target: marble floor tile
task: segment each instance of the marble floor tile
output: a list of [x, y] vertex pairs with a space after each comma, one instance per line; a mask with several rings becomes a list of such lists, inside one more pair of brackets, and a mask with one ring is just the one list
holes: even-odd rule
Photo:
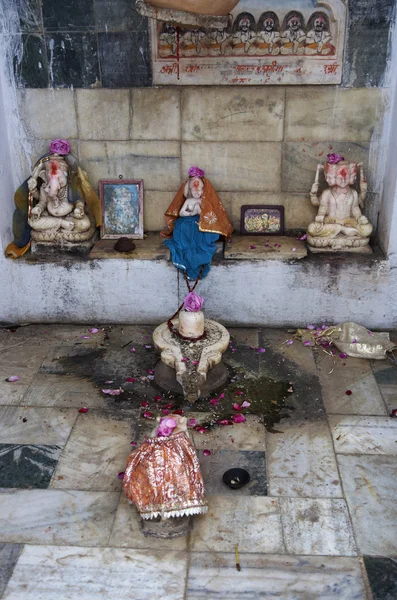
[[397, 559], [378, 557], [372, 557], [366, 556], [364, 558], [364, 562], [371, 588], [373, 600], [396, 600], [397, 596]]
[[385, 385], [383, 384], [378, 386], [387, 408], [387, 412], [390, 413], [393, 409], [397, 409], [397, 384], [389, 384]]
[[234, 554], [192, 553], [189, 571], [186, 600], [256, 600], [260, 598], [290, 600], [367, 600], [358, 558], [345, 557], [285, 556], [240, 553], [241, 572], [236, 571]]
[[[25, 346], [22, 341], [6, 348], [5, 346], [0, 347], [0, 405], [17, 405], [22, 402], [22, 398], [33, 378], [35, 374], [39, 369], [42, 362], [49, 351], [48, 347], [32, 346]], [[12, 376], [17, 376], [21, 379], [15, 382], [8, 382], [5, 380]]]
[[397, 457], [378, 455], [348, 456], [338, 455], [338, 461], [346, 499], [349, 507], [358, 550], [360, 554], [384, 556], [397, 556], [397, 506], [396, 502], [397, 494]]
[[187, 535], [172, 539], [164, 539], [144, 536], [140, 526], [140, 516], [135, 506], [129, 503], [126, 496], [123, 493], [121, 496], [108, 546], [123, 548], [151, 549], [156, 550], [186, 550], [187, 546]]
[[2, 443], [13, 444], [29, 444], [54, 445], [63, 446], [66, 442], [78, 414], [76, 409], [32, 408], [28, 408], [5, 406], [7, 407], [0, 407], [0, 439]]
[[343, 454], [384, 454], [397, 455], [397, 419], [392, 419], [389, 417], [372, 417], [350, 416], [341, 416], [333, 415], [329, 418], [332, 435], [334, 439], [335, 449], [336, 453]]
[[233, 346], [237, 344], [237, 345], [241, 345], [252, 346], [256, 349], [259, 345], [259, 328], [233, 328], [228, 328]]
[[67, 359], [71, 357], [75, 358], [78, 357], [85, 361], [90, 356], [93, 360], [102, 356], [106, 351], [105, 349], [99, 347], [95, 340], [93, 341], [83, 339], [79, 345], [59, 345], [51, 349], [42, 363], [40, 367], [40, 374], [64, 375], [68, 375], [70, 367], [67, 364]]
[[[386, 415], [386, 408], [382, 398], [369, 361], [364, 359], [353, 358], [339, 359], [338, 353], [334, 359], [324, 352], [316, 350], [316, 359], [322, 390], [324, 404], [328, 414]], [[351, 391], [352, 395], [346, 395], [347, 390]]]
[[44, 489], [48, 487], [62, 449], [58, 446], [18, 444], [0, 444], [0, 488], [39, 488]]
[[[246, 415], [246, 422], [229, 426], [217, 427], [202, 434], [192, 429], [192, 434], [195, 446], [199, 449], [215, 449], [242, 451], [265, 451], [266, 431], [258, 416], [254, 415]], [[194, 417], [198, 424], [202, 423], [206, 418], [211, 417], [211, 413], [189, 413], [189, 418]]]
[[0, 598], [1, 598], [11, 576], [22, 549], [22, 545], [18, 544], [6, 544], [0, 543]]
[[21, 326], [12, 331], [8, 331], [5, 329], [0, 330], [0, 347], [5, 346], [16, 345], [45, 346], [49, 347], [57, 345], [61, 343], [77, 343], [84, 342], [80, 336], [86, 335], [93, 339], [99, 339], [102, 333], [102, 331], [95, 335], [88, 332], [91, 327], [103, 328], [99, 325], [81, 325], [59, 324], [33, 324], [26, 326]]
[[53, 600], [57, 598], [63, 600], [183, 600], [184, 596], [187, 557], [185, 553], [177, 552], [152, 551], [109, 548], [86, 548], [47, 546], [25, 546], [4, 595], [4, 600]]
[[[256, 451], [210, 450], [212, 455], [206, 456], [203, 454], [203, 450], [199, 450], [198, 455], [204, 482], [205, 490], [206, 495], [224, 495], [237, 497], [244, 496], [266, 496], [267, 494], [265, 453]], [[251, 478], [248, 484], [238, 490], [233, 490], [224, 484], [222, 478], [224, 473], [230, 468], [242, 468], [249, 472]]]
[[269, 496], [307, 497], [343, 497], [331, 436], [327, 424], [321, 422], [293, 424], [284, 421], [278, 427], [283, 433], [267, 434], [267, 460]]
[[73, 544], [77, 546], [101, 546], [106, 545], [109, 538], [120, 495], [118, 492], [93, 492], [53, 490], [22, 490], [10, 492], [4, 492], [0, 494], [0, 541], [33, 544]]
[[[263, 344], [261, 344], [265, 349], [269, 349], [277, 353], [282, 357], [292, 362], [304, 371], [309, 372], [313, 374], [316, 373], [316, 365], [314, 359], [313, 351], [311, 347], [304, 346], [300, 342], [296, 341], [290, 345], [285, 344], [292, 336], [284, 329], [266, 329], [261, 332]], [[266, 352], [262, 356], [265, 361], [266, 359]]]
[[116, 474], [125, 470], [127, 457], [131, 450], [130, 443], [132, 439], [132, 424], [127, 420], [120, 420], [113, 411], [108, 414], [104, 411], [98, 411], [92, 410], [87, 413], [79, 414], [70, 436], [64, 449], [51, 483], [51, 488], [96, 491], [121, 491], [122, 483]]
[[99, 389], [90, 381], [79, 377], [43, 374], [37, 373], [34, 377], [22, 400], [23, 406], [35, 406], [42, 407], [51, 406], [63, 408], [73, 407], [78, 408], [85, 406], [92, 408], [102, 408], [105, 404], [105, 400]]
[[193, 530], [191, 534], [191, 549], [195, 551], [208, 552], [234, 552], [237, 543], [241, 552], [285, 553], [285, 549], [282, 534], [279, 500], [267, 497], [233, 497], [223, 496], [208, 496], [208, 514], [195, 518]]
[[378, 385], [397, 385], [397, 369], [395, 365], [386, 360], [373, 360], [372, 365], [373, 371]]
[[349, 556], [356, 555], [355, 545], [347, 507], [345, 500], [338, 499], [280, 498], [280, 503], [284, 536], [287, 552], [291, 554], [314, 555], [342, 555]]

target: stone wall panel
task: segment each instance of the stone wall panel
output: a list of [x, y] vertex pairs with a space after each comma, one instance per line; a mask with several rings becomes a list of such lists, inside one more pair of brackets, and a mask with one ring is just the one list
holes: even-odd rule
[[284, 98], [286, 90], [266, 87], [246, 88], [192, 88], [184, 90], [182, 98], [182, 139], [188, 141], [281, 141], [283, 136]]
[[134, 89], [132, 92], [132, 133], [131, 138], [139, 140], [180, 140], [181, 121], [180, 110], [180, 95], [179, 90], [167, 89]]

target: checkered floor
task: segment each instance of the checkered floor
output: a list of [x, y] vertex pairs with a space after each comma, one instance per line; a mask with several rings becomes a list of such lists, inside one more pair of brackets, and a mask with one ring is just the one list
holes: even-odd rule
[[[89, 327], [85, 326], [39, 325], [0, 331], [0, 596], [8, 600], [101, 599], [128, 600], [253, 600], [257, 598], [397, 600], [397, 505], [397, 420], [388, 416], [397, 406], [397, 368], [390, 362], [331, 357], [297, 342], [286, 344], [291, 335], [281, 330], [231, 328], [232, 343], [225, 357], [231, 380], [220, 393], [187, 407], [182, 399], [160, 391], [153, 380], [153, 370], [159, 357], [151, 342], [151, 326]], [[247, 400], [246, 422], [192, 432], [202, 468], [209, 505], [208, 515], [195, 517], [192, 531], [185, 538], [157, 539], [143, 536], [137, 511], [126, 502], [117, 474], [124, 469], [131, 442], [138, 444], [153, 427], [153, 420], [142, 415], [146, 411], [156, 416], [169, 407], [181, 409], [202, 426], [233, 414], [232, 403]], [[230, 467], [242, 467], [251, 474], [249, 485], [233, 491], [223, 484], [222, 475]], [[236, 570], [235, 546], [239, 549], [241, 571]]]

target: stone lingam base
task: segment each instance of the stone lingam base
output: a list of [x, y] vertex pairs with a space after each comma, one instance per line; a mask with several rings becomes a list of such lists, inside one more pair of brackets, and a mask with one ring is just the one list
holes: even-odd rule
[[369, 245], [369, 238], [359, 238], [340, 236], [331, 239], [321, 238], [314, 238], [309, 235], [307, 237], [308, 248], [311, 253], [321, 253], [328, 252], [332, 253], [341, 252], [348, 253], [371, 254], [372, 250]]
[[[161, 360], [155, 368], [155, 380], [158, 385], [168, 391], [183, 394], [188, 402], [193, 403], [200, 397], [205, 396], [221, 387], [226, 383], [228, 376], [228, 371], [222, 363], [222, 355], [228, 347], [230, 340], [230, 335], [226, 328], [215, 321], [205, 319], [205, 337], [201, 340], [193, 342], [181, 339], [170, 331], [167, 322], [163, 323], [154, 330], [153, 337], [154, 344], [161, 352]], [[178, 330], [178, 319], [173, 319], [173, 327]]]

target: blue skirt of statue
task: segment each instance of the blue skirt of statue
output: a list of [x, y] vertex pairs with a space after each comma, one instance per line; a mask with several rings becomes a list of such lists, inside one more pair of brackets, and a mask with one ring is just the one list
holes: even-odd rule
[[201, 276], [206, 276], [209, 271], [211, 262], [216, 249], [216, 242], [219, 238], [219, 234], [200, 231], [198, 226], [200, 215], [195, 216], [179, 217], [175, 222], [172, 238], [165, 241], [165, 245], [170, 249], [172, 261], [175, 267], [186, 272], [188, 278], [194, 280], [199, 276], [202, 265], [206, 265]]

